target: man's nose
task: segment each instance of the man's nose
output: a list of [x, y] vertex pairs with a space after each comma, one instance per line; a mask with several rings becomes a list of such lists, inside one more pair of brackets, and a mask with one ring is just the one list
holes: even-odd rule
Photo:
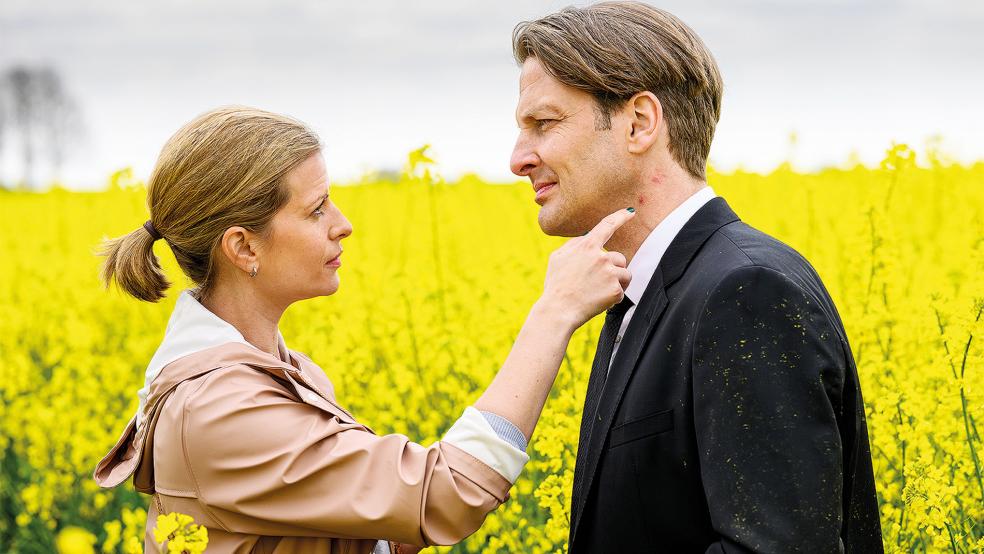
[[512, 154], [510, 162], [511, 171], [518, 176], [525, 177], [529, 175], [533, 169], [537, 167], [540, 162], [539, 158], [531, 147], [520, 137], [517, 141]]

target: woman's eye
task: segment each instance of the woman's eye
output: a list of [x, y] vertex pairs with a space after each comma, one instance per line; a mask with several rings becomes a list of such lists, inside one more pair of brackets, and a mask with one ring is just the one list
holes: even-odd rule
[[319, 206], [318, 208], [314, 210], [314, 214], [319, 216], [324, 215], [324, 213], [323, 208], [324, 208], [327, 201], [327, 197]]
[[538, 119], [537, 121], [536, 119], [537, 126], [542, 129], [542, 128], [555, 121], [557, 121], [553, 119]]

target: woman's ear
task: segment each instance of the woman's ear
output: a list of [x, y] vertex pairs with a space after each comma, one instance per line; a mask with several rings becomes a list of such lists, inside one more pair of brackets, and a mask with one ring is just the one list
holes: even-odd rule
[[233, 226], [226, 230], [223, 235], [221, 241], [221, 249], [224, 256], [231, 264], [248, 274], [257, 264], [257, 255], [254, 246], [256, 235], [244, 228], [239, 226]]
[[627, 141], [629, 152], [639, 154], [647, 151], [658, 141], [660, 128], [664, 123], [661, 104], [658, 98], [650, 91], [644, 91], [636, 94], [626, 102], [626, 109], [630, 119], [630, 123]]

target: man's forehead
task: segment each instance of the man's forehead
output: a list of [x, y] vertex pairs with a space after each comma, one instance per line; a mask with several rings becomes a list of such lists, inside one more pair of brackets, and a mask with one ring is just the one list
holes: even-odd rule
[[[553, 80], [532, 57], [524, 65], [520, 80], [520, 93], [517, 108], [517, 116], [521, 118], [536, 112], [559, 112], [562, 99], [558, 96], [563, 96], [558, 88], [553, 86]], [[529, 62], [533, 59], [534, 63]]]
[[538, 83], [542, 84], [547, 84], [544, 78], [549, 76], [537, 59], [533, 57], [529, 57], [523, 64], [521, 71], [519, 83], [520, 95], [526, 90]]

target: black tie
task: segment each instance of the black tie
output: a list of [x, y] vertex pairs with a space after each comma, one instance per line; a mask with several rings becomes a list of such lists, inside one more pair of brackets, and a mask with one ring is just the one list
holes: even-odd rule
[[597, 418], [598, 405], [604, 389], [617, 335], [626, 312], [634, 304], [627, 296], [620, 303], [607, 310], [604, 324], [600, 336], [589, 380], [582, 417], [576, 461], [572, 497], [572, 511], [574, 502], [584, 501], [581, 497], [587, 452], [587, 447], [590, 440], [591, 429]]

